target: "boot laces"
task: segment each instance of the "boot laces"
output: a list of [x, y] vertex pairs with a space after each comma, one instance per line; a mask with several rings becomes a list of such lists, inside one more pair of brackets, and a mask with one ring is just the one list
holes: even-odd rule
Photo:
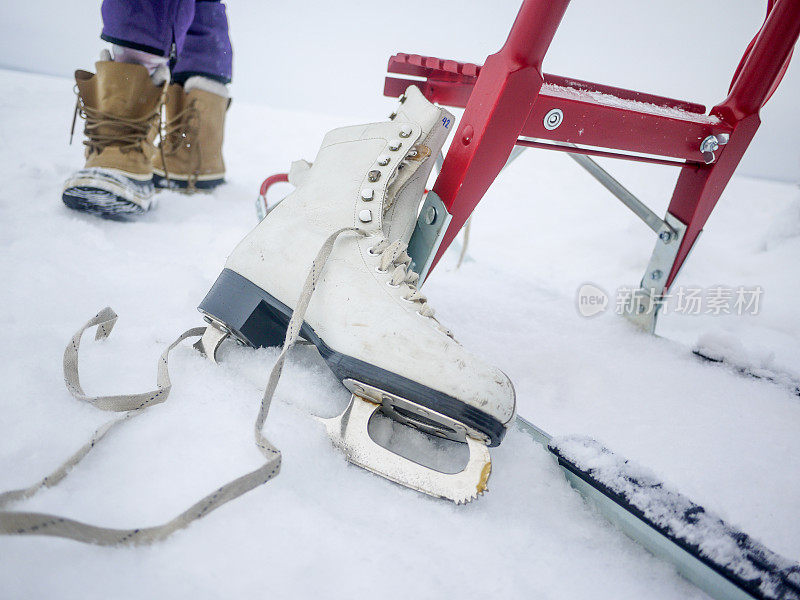
[[194, 173], [189, 175], [187, 191], [191, 192], [195, 190], [196, 181], [202, 159], [199, 144], [198, 125], [199, 113], [196, 99], [192, 99], [187, 106], [171, 119], [166, 120], [160, 136], [159, 149], [161, 156], [161, 162], [167, 179], [169, 182], [169, 174], [166, 160], [166, 156], [173, 156], [184, 147], [188, 149], [193, 160]]
[[192, 99], [187, 106], [172, 118], [166, 121], [160, 145], [166, 146], [165, 153], [168, 155], [173, 155], [185, 145], [190, 148], [196, 143], [197, 137], [197, 130], [196, 121], [198, 117], [198, 112], [196, 104], [196, 99]]
[[78, 114], [86, 121], [84, 130], [86, 138], [83, 142], [91, 152], [100, 152], [111, 145], [117, 147], [124, 153], [138, 148], [146, 139], [154, 119], [159, 116], [161, 105], [157, 106], [154, 111], [139, 118], [125, 118], [97, 109], [86, 106], [78, 94], [76, 101], [70, 136], [70, 142], [74, 134], [74, 130]]

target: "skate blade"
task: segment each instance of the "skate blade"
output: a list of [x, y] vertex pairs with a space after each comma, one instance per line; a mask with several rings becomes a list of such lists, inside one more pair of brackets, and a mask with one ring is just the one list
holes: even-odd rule
[[382, 406], [353, 393], [349, 405], [341, 415], [328, 419], [317, 418], [324, 424], [333, 443], [343, 451], [348, 461], [396, 483], [434, 497], [447, 499], [459, 504], [466, 504], [485, 492], [491, 471], [491, 458], [486, 444], [466, 434], [463, 440], [469, 448], [469, 459], [463, 470], [455, 473], [444, 473], [420, 464], [399, 455], [374, 442], [367, 431], [370, 419]]

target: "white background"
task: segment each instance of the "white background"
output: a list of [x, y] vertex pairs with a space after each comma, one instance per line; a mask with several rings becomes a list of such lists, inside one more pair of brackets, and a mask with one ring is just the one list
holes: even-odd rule
[[[380, 102], [388, 56], [400, 51], [482, 64], [486, 55], [500, 49], [520, 3], [515, 1], [441, 0], [427, 3], [342, 0], [335, 2], [282, 2], [258, 0], [230, 0], [228, 6], [234, 50], [234, 97], [275, 107], [330, 114], [366, 116], [371, 108], [382, 117], [385, 105]], [[544, 63], [545, 71], [712, 105], [722, 100], [742, 53], [764, 19], [766, 0], [677, 0], [650, 2], [631, 0], [573, 0]], [[0, 23], [0, 39], [5, 40], [0, 67], [67, 76], [75, 69], [90, 67], [102, 45], [98, 36], [102, 25], [98, 0], [44, 1], [15, 3], [13, 12], [6, 10]], [[762, 112], [762, 126], [741, 165], [739, 173], [793, 182], [800, 182], [800, 145], [791, 141], [800, 129], [800, 116], [796, 109], [800, 86], [797, 66], [792, 64], [779, 90]], [[273, 144], [281, 140], [263, 140]]]

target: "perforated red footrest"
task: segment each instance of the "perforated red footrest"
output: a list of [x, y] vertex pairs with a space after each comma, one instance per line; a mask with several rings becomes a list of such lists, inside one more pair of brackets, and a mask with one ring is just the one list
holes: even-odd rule
[[456, 82], [473, 83], [479, 74], [482, 66], [470, 63], [463, 63], [452, 60], [448, 60], [412, 54], [399, 53], [389, 58], [388, 72], [393, 73], [423, 77], [444, 81]]

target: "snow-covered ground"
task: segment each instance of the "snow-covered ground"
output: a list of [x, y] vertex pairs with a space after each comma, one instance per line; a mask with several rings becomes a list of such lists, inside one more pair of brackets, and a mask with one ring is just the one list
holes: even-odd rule
[[[425, 286], [441, 321], [465, 344], [508, 373], [516, 387], [520, 413], [552, 434], [586, 434], [638, 462], [788, 558], [800, 560], [800, 400], [785, 388], [697, 360], [689, 350], [701, 337], [741, 344], [754, 363], [800, 375], [800, 323], [795, 306], [800, 293], [796, 264], [800, 251], [800, 193], [795, 186], [734, 177], [678, 282], [686, 286], [762, 286], [758, 316], [665, 314], [657, 338], [641, 334], [612, 312], [587, 320], [576, 311], [576, 290], [588, 281], [608, 291], [638, 283], [652, 248], [652, 234], [565, 155], [531, 150], [515, 162], [491, 189], [474, 217], [468, 260], [456, 271], [453, 251]], [[296, 348], [288, 363], [265, 432], [285, 454], [280, 477], [150, 548], [100, 548], [49, 538], [0, 538], [0, 596], [4, 598], [234, 598], [258, 594], [274, 597], [452, 597], [482, 595], [552, 598], [700, 598], [704, 595], [607, 523], [570, 488], [546, 453], [516, 430], [494, 452], [490, 493], [462, 508], [415, 494], [346, 463], [311, 414], [333, 416], [349, 398], [311, 348]], [[69, 211], [60, 203], [61, 183], [81, 162], [81, 144], [65, 145], [74, 101], [69, 80], [0, 71], [0, 165], [0, 266], [3, 339], [0, 372], [4, 387], [0, 424], [0, 490], [28, 485], [51, 470], [111, 416], [74, 401], [62, 385], [62, 349], [77, 328], [106, 304], [121, 315], [113, 336], [102, 344], [85, 341], [81, 367], [82, 383], [89, 394], [138, 392], [153, 387], [157, 355], [178, 333], [201, 322], [196, 308], [235, 244], [255, 223], [253, 203], [261, 179], [300, 157], [312, 159], [325, 131], [349, 121], [234, 102], [229, 115], [226, 148], [229, 183], [212, 195], [194, 197], [162, 192], [156, 209], [136, 223], [112, 223]], [[275, 351], [226, 346], [220, 367], [212, 367], [187, 345], [175, 351], [170, 367], [175, 387], [168, 401], [115, 432], [57, 487], [17, 506], [123, 528], [163, 522], [214, 488], [261, 463], [250, 430]], [[660, 213], [665, 209], [675, 170], [612, 163], [617, 176]], [[367, 112], [362, 121], [380, 120], [385, 114]]]

